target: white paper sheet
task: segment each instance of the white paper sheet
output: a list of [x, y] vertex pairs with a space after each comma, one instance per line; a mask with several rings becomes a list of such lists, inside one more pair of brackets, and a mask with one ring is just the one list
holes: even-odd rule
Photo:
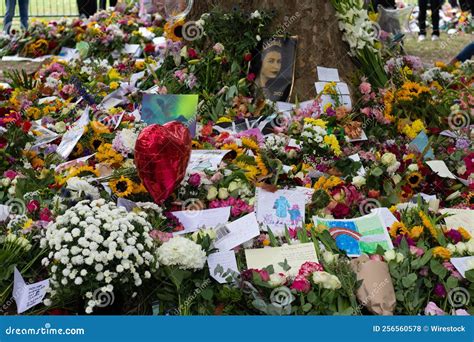
[[47, 103], [49, 103], [54, 101], [59, 98], [56, 96], [48, 96], [50, 97], [45, 97], [38, 100], [38, 104], [41, 105]]
[[[313, 243], [302, 243], [304, 244], [287, 245], [280, 247], [274, 247], [255, 249], [246, 249], [245, 252], [247, 264], [247, 268], [260, 269], [267, 267], [271, 265], [273, 266], [275, 273], [283, 273], [293, 275], [297, 274], [302, 264], [309, 261], [314, 262], [318, 262], [317, 255]], [[289, 271], [285, 271], [279, 264], [284, 262], [286, 260], [291, 269]]]
[[[339, 95], [338, 97], [341, 104], [346, 107], [350, 109], [352, 109], [352, 101], [350, 95]], [[328, 104], [332, 104], [334, 108], [335, 105], [336, 107], [336, 102], [332, 99], [330, 95], [323, 94], [322, 96], [321, 94], [321, 108], [323, 108]]]
[[465, 273], [469, 270], [474, 268], [474, 256], [467, 256], [469, 257], [451, 258], [450, 260], [451, 262], [460, 274], [465, 278]]
[[219, 241], [215, 243], [215, 247], [221, 251], [227, 251], [232, 249], [252, 239], [260, 234], [260, 229], [255, 213], [253, 212], [233, 222], [227, 224], [227, 228], [229, 229], [230, 233]]
[[88, 125], [90, 121], [89, 115], [90, 109], [88, 106], [84, 111], [80, 118], [75, 122], [74, 126], [70, 129], [63, 135], [62, 140], [56, 151], [59, 155], [65, 159], [67, 159], [74, 148], [81, 138], [84, 133], [84, 127]]
[[142, 54], [142, 50], [140, 45], [138, 44], [125, 44], [123, 50], [122, 48], [122, 53], [127, 54], [133, 55], [133, 57], [138, 58]]
[[222, 161], [226, 154], [230, 152], [230, 150], [193, 150], [191, 154], [190, 160], [187, 168], [187, 172], [191, 173], [199, 171], [212, 170], [217, 170], [218, 166]]
[[448, 168], [444, 161], [438, 160], [434, 160], [430, 161], [425, 162], [431, 169], [434, 172], [440, 177], [444, 178], [457, 179], [451, 172]]
[[55, 172], [57, 172], [58, 173], [70, 168], [76, 166], [83, 164], [89, 159], [93, 157], [95, 154], [94, 152], [94, 154], [87, 156], [83, 157], [73, 160], [60, 164], [55, 168]]
[[10, 209], [9, 206], [4, 205], [0, 205], [0, 222], [2, 222], [8, 219], [10, 213]]
[[[220, 283], [222, 284], [227, 282], [226, 279], [230, 274], [232, 272], [239, 273], [235, 253], [235, 252], [231, 250], [229, 251], [225, 251], [214, 253], [209, 255], [207, 260], [210, 273], [211, 277], [212, 277]], [[222, 266], [224, 273], [220, 274], [216, 274], [215, 271], [218, 266]], [[224, 274], [227, 276], [221, 276]]]
[[302, 228], [305, 218], [305, 207], [307, 200], [307, 194], [303, 191], [297, 189], [289, 190], [280, 190], [273, 193], [260, 188], [256, 188], [256, 206], [257, 220], [263, 226], [262, 229], [270, 228], [276, 235], [284, 233], [285, 227], [289, 228]]
[[[348, 157], [348, 158], [356, 162], [361, 162], [361, 159], [358, 153], [355, 154]], [[357, 175], [360, 176], [364, 177], [366, 175], [366, 171], [364, 167], [362, 165], [361, 168], [358, 170]]]
[[384, 224], [385, 227], [388, 228], [392, 226], [395, 222], [399, 222], [397, 219], [388, 208], [375, 208], [370, 211], [373, 213], [377, 213], [381, 219]]
[[59, 53], [59, 58], [68, 62], [74, 59], [78, 59], [80, 58], [80, 54], [78, 50], [73, 48], [63, 47], [62, 47]]
[[459, 227], [463, 227], [469, 231], [471, 235], [474, 235], [474, 210], [464, 209], [454, 209], [448, 208], [450, 209], [440, 209], [441, 214], [450, 214], [453, 216], [446, 217], [445, 220], [448, 229], [458, 229]]
[[172, 212], [173, 215], [178, 218], [184, 229], [183, 231], [175, 232], [174, 235], [179, 235], [193, 232], [198, 230], [202, 228], [214, 228], [222, 224], [228, 223], [230, 217], [230, 213], [231, 207], [224, 207], [218, 208], [204, 210], [188, 211], [180, 211]]
[[340, 82], [340, 79], [338, 69], [334, 68], [329, 68], [318, 66], [317, 69], [318, 79], [319, 81], [336, 82]]
[[26, 283], [17, 268], [15, 266], [14, 273], [14, 279], [13, 296], [17, 305], [17, 309], [18, 315], [37, 305], [41, 303], [46, 294], [46, 290], [49, 286], [49, 279], [36, 283], [30, 285]]

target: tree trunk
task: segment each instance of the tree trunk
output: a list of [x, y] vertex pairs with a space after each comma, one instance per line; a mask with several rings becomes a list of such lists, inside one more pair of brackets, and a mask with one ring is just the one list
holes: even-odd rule
[[272, 32], [287, 34], [298, 36], [297, 60], [295, 78], [296, 82], [293, 93], [293, 99], [296, 95], [300, 101], [310, 99], [316, 95], [314, 83], [317, 79], [317, 66], [321, 66], [338, 68], [342, 79], [347, 82], [355, 71], [355, 67], [348, 53], [348, 45], [342, 41], [342, 35], [338, 28], [338, 24], [334, 9], [328, 0], [248, 0], [239, 2], [228, 0], [196, 0], [190, 18], [198, 18], [201, 14], [209, 11], [214, 6], [218, 6], [230, 11], [237, 4], [242, 9], [250, 12], [258, 9], [275, 10], [277, 15], [273, 23]]

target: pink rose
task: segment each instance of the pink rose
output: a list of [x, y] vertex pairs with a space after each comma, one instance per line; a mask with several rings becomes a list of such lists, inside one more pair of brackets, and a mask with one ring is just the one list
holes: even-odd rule
[[298, 276], [299, 277], [296, 277], [292, 285], [291, 284], [291, 289], [294, 289], [299, 292], [303, 292], [305, 293], [310, 291], [311, 285], [309, 281], [306, 278]]
[[382, 256], [377, 254], [373, 254], [375, 255], [370, 255], [369, 259], [375, 261], [379, 261], [383, 262], [384, 261]]
[[4, 177], [9, 178], [11, 180], [13, 180], [18, 174], [18, 173], [12, 170], [8, 170], [4, 172]]
[[198, 187], [201, 183], [201, 176], [197, 173], [193, 173], [189, 178], [188, 182], [191, 186], [196, 187]]
[[33, 213], [39, 210], [40, 206], [40, 205], [39, 201], [35, 200], [31, 200], [26, 206], [29, 213]]
[[426, 307], [424, 311], [425, 315], [430, 316], [441, 316], [446, 314], [443, 310], [438, 307], [434, 302], [429, 302]]
[[470, 316], [470, 315], [466, 310], [462, 309], [458, 309], [455, 311], [455, 315], [458, 316]]
[[362, 82], [359, 87], [360, 92], [363, 94], [368, 94], [370, 93], [372, 88], [371, 89], [371, 84], [367, 82]]
[[413, 255], [417, 255], [419, 257], [423, 256], [424, 252], [425, 251], [421, 248], [414, 246], [410, 246], [410, 253]]

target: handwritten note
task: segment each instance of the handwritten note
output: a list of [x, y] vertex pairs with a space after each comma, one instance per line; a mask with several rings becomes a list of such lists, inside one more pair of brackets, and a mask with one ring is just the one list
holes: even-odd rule
[[[317, 255], [313, 243], [302, 243], [304, 244], [288, 245], [280, 247], [273, 247], [257, 249], [246, 249], [245, 252], [247, 264], [247, 268], [261, 269], [272, 265], [276, 273], [285, 273], [296, 274], [303, 263], [310, 261], [313, 262], [318, 262]], [[284, 263], [285, 260], [291, 268], [288, 273], [279, 263]]]
[[16, 302], [18, 315], [37, 305], [41, 303], [46, 293], [46, 290], [49, 286], [49, 279], [37, 283], [31, 284], [27, 284], [24, 280], [17, 268], [15, 266], [14, 273], [14, 281], [13, 296]]
[[448, 229], [458, 229], [460, 226], [466, 229], [472, 234], [474, 234], [474, 210], [464, 209], [440, 209], [441, 214], [450, 214], [451, 216], [444, 218]]
[[230, 215], [230, 211], [231, 207], [221, 207], [223, 208], [218, 208], [203, 210], [199, 210], [191, 211], [193, 210], [180, 211], [172, 212], [173, 215], [179, 219], [180, 223], [184, 226], [185, 230], [174, 233], [177, 235], [194, 232], [202, 228], [214, 228], [221, 224], [225, 224], [229, 221]]
[[215, 243], [215, 247], [221, 251], [228, 251], [252, 239], [260, 234], [259, 224], [258, 224], [255, 213], [251, 213], [233, 222], [227, 224], [227, 227], [230, 233], [220, 240]]
[[[220, 283], [222, 284], [227, 282], [226, 279], [230, 274], [234, 272], [239, 273], [236, 259], [235, 252], [231, 250], [232, 251], [223, 251], [215, 253], [209, 255], [207, 260], [210, 273], [211, 277], [212, 277]], [[222, 273], [216, 272], [216, 271], [219, 268], [224, 271]]]

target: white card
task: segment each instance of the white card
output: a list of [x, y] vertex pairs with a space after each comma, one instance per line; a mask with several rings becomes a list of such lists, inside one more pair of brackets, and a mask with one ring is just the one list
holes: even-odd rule
[[[323, 108], [328, 104], [332, 104], [334, 108], [336, 106], [336, 102], [332, 99], [330, 95], [325, 94], [321, 94], [321, 108]], [[348, 95], [339, 95], [339, 100], [342, 105], [350, 109], [352, 108], [352, 101], [350, 96]]]
[[48, 96], [50, 97], [45, 97], [38, 100], [38, 104], [41, 105], [47, 103], [49, 103], [54, 101], [59, 98], [56, 96]]
[[302, 228], [305, 220], [305, 207], [307, 200], [307, 194], [299, 189], [289, 190], [280, 190], [273, 193], [260, 188], [256, 188], [256, 210], [258, 222], [263, 225], [263, 229], [266, 230], [268, 226], [274, 234], [280, 234], [284, 232], [285, 228]]
[[286, 102], [282, 102], [278, 101], [277, 103], [276, 101], [276, 107], [278, 112], [291, 112], [294, 108], [294, 104]]
[[[348, 158], [356, 162], [361, 162], [361, 159], [358, 153], [355, 154], [348, 157]], [[360, 176], [364, 177], [366, 175], [366, 171], [364, 167], [362, 165], [361, 168], [358, 170], [357, 175]]]
[[222, 224], [226, 224], [229, 220], [231, 207], [221, 207], [223, 208], [218, 208], [203, 210], [199, 210], [191, 211], [193, 210], [180, 211], [172, 212], [173, 215], [178, 218], [184, 229], [183, 231], [176, 232], [173, 234], [177, 235], [194, 232], [202, 228], [214, 228]]
[[67, 159], [73, 150], [76, 145], [79, 141], [84, 133], [84, 127], [76, 126], [67, 131], [63, 136], [61, 142], [56, 151], [62, 158]]
[[334, 68], [329, 68], [318, 66], [317, 68], [318, 80], [321, 81], [326, 81], [330, 82], [334, 81], [335, 82], [339, 82], [340, 80], [338, 69]]
[[465, 273], [470, 270], [474, 268], [474, 256], [467, 256], [469, 257], [451, 258], [450, 261], [462, 276], [465, 278]]
[[444, 161], [438, 160], [434, 160], [430, 161], [425, 162], [431, 169], [434, 172], [440, 177], [444, 178], [457, 179], [451, 172], [448, 168]]
[[27, 285], [17, 268], [15, 266], [14, 273], [14, 277], [13, 296], [17, 305], [17, 309], [18, 315], [37, 305], [41, 303], [46, 294], [46, 291], [49, 286], [49, 279], [36, 283]]
[[191, 173], [199, 171], [212, 170], [217, 170], [218, 166], [222, 161], [226, 154], [230, 152], [230, 150], [193, 150], [191, 154], [190, 160], [187, 169], [187, 173], [191, 174]]
[[117, 206], [119, 207], [123, 207], [129, 212], [131, 212], [135, 207], [136, 209], [137, 205], [135, 202], [122, 198], [119, 197], [117, 200]]
[[[225, 251], [214, 253], [209, 255], [207, 260], [210, 273], [211, 277], [212, 277], [220, 283], [222, 284], [227, 282], [226, 278], [233, 272], [239, 273], [235, 253], [235, 252], [231, 250], [229, 251]], [[218, 266], [222, 267], [224, 271], [222, 274], [216, 273], [214, 272]], [[221, 276], [225, 274], [225, 277]]]
[[122, 53], [127, 54], [133, 55], [133, 57], [138, 58], [142, 54], [142, 50], [140, 45], [138, 44], [125, 44], [123, 50], [122, 48]]
[[0, 205], [0, 222], [2, 222], [8, 219], [10, 212], [10, 207], [5, 205]]
[[216, 242], [214, 246], [221, 251], [228, 251], [252, 239], [260, 234], [260, 228], [258, 223], [254, 212], [253, 212], [233, 222], [227, 224], [227, 227], [230, 233], [217, 242]]
[[399, 222], [397, 219], [388, 208], [375, 208], [370, 211], [373, 213], [377, 213], [381, 219], [385, 226], [387, 228], [391, 227], [395, 222]]
[[460, 227], [467, 229], [473, 236], [474, 232], [474, 210], [464, 209], [444, 209], [440, 210], [440, 214], [450, 214], [451, 216], [444, 218], [448, 229], [457, 229]]
[[60, 60], [61, 59], [66, 61], [70, 61], [74, 59], [78, 59], [80, 58], [80, 54], [78, 50], [73, 48], [63, 47], [62, 47], [59, 53]]

